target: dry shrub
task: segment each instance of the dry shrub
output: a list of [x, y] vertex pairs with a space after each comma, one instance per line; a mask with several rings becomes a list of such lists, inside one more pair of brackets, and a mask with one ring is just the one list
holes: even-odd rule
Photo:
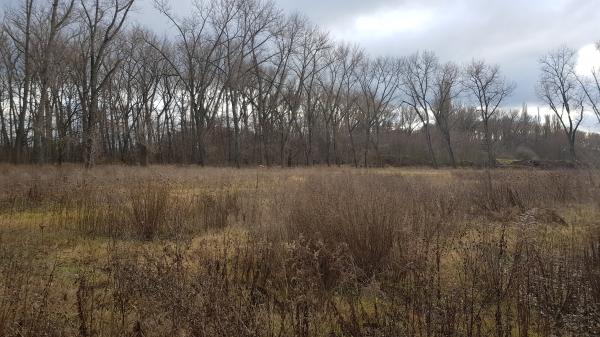
[[0, 236], [0, 336], [13, 337], [61, 336], [68, 325], [64, 316], [58, 314], [50, 301], [51, 294], [56, 271], [56, 265], [47, 265], [39, 262], [39, 253], [32, 253], [20, 242], [3, 242]]
[[198, 204], [202, 217], [204, 227], [210, 229], [222, 229], [228, 226], [230, 216], [236, 217], [239, 212], [238, 200], [239, 194], [234, 191], [227, 189], [216, 191], [213, 193], [208, 193], [198, 196]]
[[54, 222], [66, 228], [73, 229], [80, 233], [87, 235], [96, 236], [94, 235], [116, 237], [125, 234], [125, 228], [121, 226], [122, 219], [123, 200], [119, 194], [105, 192], [96, 184], [92, 181], [84, 180], [74, 186], [66, 193], [64, 193], [60, 201], [54, 209], [52, 217]]
[[37, 179], [25, 182], [9, 182], [6, 186], [6, 190], [0, 194], [0, 210], [11, 212], [11, 213], [39, 207], [53, 197], [53, 191], [43, 182]]
[[472, 172], [469, 177], [474, 181], [461, 187], [462, 192], [468, 199], [468, 203], [475, 206], [475, 211], [484, 213], [499, 212], [516, 209], [522, 212], [529, 209], [541, 207], [545, 208], [572, 203], [583, 202], [592, 198], [595, 188], [591, 175], [581, 172], [572, 170], [558, 171], [512, 171], [497, 171], [488, 173], [480, 172]]
[[584, 270], [583, 274], [592, 292], [592, 297], [594, 302], [600, 304], [600, 228], [596, 228], [594, 232], [589, 236], [587, 241], [585, 244], [582, 256]]
[[[42, 233], [29, 223], [0, 227], [0, 331], [0, 335], [47, 336], [319, 336], [597, 336], [600, 318], [599, 268], [600, 244], [597, 217], [597, 173], [576, 171], [491, 171], [492, 190], [487, 189], [486, 174], [478, 171], [431, 172], [328, 170], [273, 170], [259, 177], [255, 171], [215, 170], [155, 168], [160, 174], [147, 169], [101, 168], [82, 178], [77, 171], [59, 184], [50, 183], [57, 175], [38, 176], [30, 174], [13, 182], [20, 185], [17, 204], [33, 209], [52, 208], [52, 217], [67, 230], [51, 226]], [[539, 210], [564, 217], [569, 225], [557, 226]], [[40, 188], [29, 201], [24, 201], [35, 180]], [[81, 259], [71, 252], [90, 249], [90, 256]], [[38, 239], [18, 245], [14, 242], [33, 237]], [[49, 264], [57, 259], [55, 278]], [[149, 243], [135, 239], [161, 239]], [[103, 240], [106, 235], [119, 240]], [[81, 241], [80, 232], [89, 235]], [[2, 198], [10, 194], [3, 189]]]
[[224, 229], [235, 219], [241, 214], [240, 201], [240, 192], [233, 189], [227, 188], [224, 188], [213, 191], [200, 194], [195, 197], [196, 206], [199, 213], [202, 225], [206, 229]]
[[[111, 285], [113, 294], [108, 303], [98, 303], [94, 306], [85, 306], [85, 317], [96, 317], [85, 322], [97, 322], [104, 307], [115, 311], [113, 316], [123, 320], [112, 323], [127, 331], [133, 327], [142, 331], [145, 336], [183, 335], [204, 336], [306, 336], [321, 335], [335, 331], [337, 318], [334, 309], [337, 299], [348, 294], [355, 286], [355, 268], [346, 248], [342, 244], [332, 250], [321, 244], [314, 244], [301, 240], [288, 245], [273, 244], [251, 235], [228, 232], [218, 240], [204, 240], [195, 250], [186, 245], [167, 245], [161, 252], [137, 251], [122, 247], [112, 250], [113, 256], [108, 269], [114, 281]], [[87, 289], [93, 288], [94, 284], [86, 284]], [[85, 325], [88, 331], [95, 327]]]
[[154, 239], [159, 234], [170, 235], [167, 230], [172, 222], [169, 215], [170, 211], [174, 208], [170, 192], [171, 188], [167, 182], [155, 181], [148, 183], [136, 182], [117, 188], [102, 187], [95, 179], [85, 179], [75, 184], [67, 191], [58, 195], [56, 200], [50, 210], [52, 223], [68, 229], [74, 229], [78, 232], [90, 236], [103, 236], [115, 238], [128, 238], [135, 237], [146, 240]]
[[[169, 335], [216, 336], [265, 336], [267, 329], [264, 313], [266, 299], [262, 290], [269, 272], [270, 250], [268, 246], [231, 239], [235, 241], [219, 242], [229, 249], [214, 251], [211, 243], [207, 242], [199, 252], [191, 251], [189, 247], [169, 245], [159, 254], [148, 252], [137, 252], [137, 258], [133, 260], [125, 258], [123, 254], [118, 254], [111, 267], [111, 272], [118, 281], [115, 296], [117, 302], [122, 304], [125, 327], [135, 327], [148, 337]], [[127, 314], [136, 308], [137, 323]], [[227, 242], [239, 244], [239, 249], [229, 246]], [[100, 314], [100, 308], [96, 308], [95, 316]]]
[[167, 227], [169, 222], [169, 211], [171, 206], [170, 191], [168, 183], [164, 182], [157, 182], [148, 184], [135, 186], [129, 192], [129, 198], [130, 204], [129, 209], [130, 223], [137, 235], [146, 240], [152, 240], [159, 232]]
[[530, 280], [528, 292], [531, 297], [531, 310], [537, 313], [544, 323], [540, 329], [542, 334], [547, 335], [557, 334], [588, 337], [595, 336], [600, 330], [600, 301], [598, 297], [598, 279], [594, 277], [598, 272], [599, 266], [594, 264], [595, 258], [589, 255], [587, 249], [582, 250], [574, 249], [574, 245], [585, 247], [589, 241], [592, 245], [593, 250], [593, 239], [576, 240], [572, 238], [544, 239], [536, 238], [537, 242], [530, 247], [531, 255], [527, 271]]
[[293, 239], [302, 236], [313, 242], [321, 241], [331, 247], [335, 247], [339, 243], [346, 243], [358, 266], [369, 275], [380, 270], [384, 267], [395, 241], [396, 232], [400, 227], [402, 220], [402, 205], [394, 192], [389, 185], [377, 180], [358, 177], [342, 176], [327, 180], [315, 178], [307, 182], [305, 187], [298, 190], [291, 201], [289, 219], [287, 230]]
[[203, 230], [212, 229], [220, 230], [239, 221], [248, 223], [257, 221], [258, 204], [256, 200], [252, 201], [239, 190], [227, 185], [216, 186], [196, 194], [184, 189], [176, 194], [174, 184], [167, 179], [152, 177], [142, 180], [138, 179], [118, 186], [105, 186], [94, 178], [82, 180], [57, 193], [50, 209], [53, 222], [67, 228], [73, 228], [87, 235], [98, 235], [116, 238], [126, 238], [135, 237], [146, 240], [151, 240], [157, 237], [172, 238], [184, 235], [193, 235]]

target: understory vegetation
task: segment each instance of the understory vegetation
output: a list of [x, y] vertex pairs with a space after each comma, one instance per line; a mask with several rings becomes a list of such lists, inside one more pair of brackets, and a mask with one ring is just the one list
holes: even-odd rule
[[143, 168], [108, 166], [85, 170], [75, 167], [1, 167], [0, 181], [0, 336], [497, 336], [598, 336], [600, 327], [600, 175], [597, 171], [477, 170], [345, 169], [206, 169], [167, 166]]

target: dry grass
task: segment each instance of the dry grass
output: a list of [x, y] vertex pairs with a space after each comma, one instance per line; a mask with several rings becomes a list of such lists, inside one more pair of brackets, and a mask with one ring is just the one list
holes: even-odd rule
[[542, 171], [512, 170], [487, 173], [473, 170], [437, 171], [426, 170], [274, 169], [200, 169], [189, 167], [103, 167], [86, 172], [76, 167], [2, 167], [0, 184], [0, 336], [464, 336], [597, 336], [600, 328], [600, 175], [593, 171]]

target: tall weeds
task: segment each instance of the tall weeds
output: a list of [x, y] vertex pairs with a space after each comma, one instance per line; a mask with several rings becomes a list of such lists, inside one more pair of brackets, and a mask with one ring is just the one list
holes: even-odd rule
[[0, 278], [0, 336], [423, 336], [499, 336], [597, 336], [600, 329], [600, 235], [597, 172], [491, 171], [491, 188], [479, 171], [436, 171], [421, 175], [402, 171], [298, 170], [275, 170], [257, 178], [256, 172], [157, 168], [153, 171], [107, 168], [85, 174], [75, 171], [55, 182], [56, 175], [23, 177], [16, 175], [11, 187], [0, 191]]

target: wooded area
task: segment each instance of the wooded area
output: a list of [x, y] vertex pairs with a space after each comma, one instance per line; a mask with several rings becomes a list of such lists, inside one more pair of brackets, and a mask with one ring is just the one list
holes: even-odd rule
[[564, 160], [598, 163], [600, 159], [600, 135], [579, 131], [584, 116], [600, 118], [600, 79], [596, 71], [582, 77], [575, 72], [576, 52], [565, 47], [550, 52], [540, 60], [539, 98], [555, 113], [549, 116], [534, 110], [502, 108], [516, 85], [503, 76], [498, 66], [477, 59], [465, 65], [442, 61], [432, 52], [418, 52], [406, 57], [371, 57], [358, 46], [339, 43], [304, 17], [284, 13], [271, 2], [259, 0], [212, 0], [197, 3], [188, 17], [181, 18], [172, 13], [166, 1], [156, 1], [155, 8], [171, 22], [170, 35], [162, 36], [130, 20], [135, 0], [20, 0], [5, 10], [0, 33], [0, 160], [17, 163], [46, 163], [83, 162], [88, 168], [98, 163], [126, 163], [131, 164], [170, 163], [237, 166], [262, 165], [352, 165], [359, 166], [418, 165], [444, 166], [496, 164], [496, 158]]

